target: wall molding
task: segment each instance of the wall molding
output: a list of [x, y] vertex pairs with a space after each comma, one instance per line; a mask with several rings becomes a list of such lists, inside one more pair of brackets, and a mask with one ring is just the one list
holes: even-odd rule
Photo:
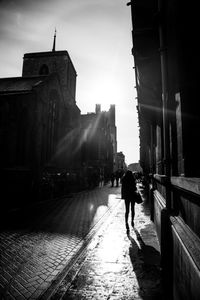
[[171, 180], [171, 184], [175, 186], [185, 190], [188, 191], [192, 192], [198, 195], [200, 195], [200, 178], [196, 178], [182, 177], [175, 177], [173, 176], [169, 179]]

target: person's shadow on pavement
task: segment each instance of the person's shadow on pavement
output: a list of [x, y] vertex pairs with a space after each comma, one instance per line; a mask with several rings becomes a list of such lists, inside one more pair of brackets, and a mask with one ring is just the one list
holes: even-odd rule
[[139, 232], [134, 228], [135, 233], [137, 241], [129, 234], [127, 235], [131, 243], [129, 249], [129, 253], [131, 262], [133, 267], [133, 271], [136, 275], [138, 281], [139, 287], [139, 295], [145, 300], [160, 300], [164, 299], [162, 292], [161, 278], [160, 259], [160, 253], [154, 247], [146, 245], [143, 240]]

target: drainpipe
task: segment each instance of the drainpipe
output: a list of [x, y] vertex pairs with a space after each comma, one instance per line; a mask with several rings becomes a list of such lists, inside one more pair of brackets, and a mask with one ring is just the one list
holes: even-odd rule
[[161, 249], [161, 260], [162, 274], [163, 288], [166, 295], [167, 299], [173, 299], [173, 267], [174, 269], [173, 260], [173, 245], [171, 237], [170, 219], [171, 205], [171, 199], [170, 176], [170, 149], [169, 126], [169, 121], [168, 98], [168, 93], [167, 54], [167, 50], [166, 48], [163, 24], [163, 15], [164, 9], [163, 4], [164, 0], [158, 0], [159, 31], [160, 51], [161, 70], [162, 90], [162, 95], [163, 127], [163, 131], [164, 159], [163, 164], [164, 162], [165, 187], [166, 193], [165, 197], [166, 201], [166, 208], [161, 211], [161, 219], [160, 223], [161, 239], [160, 245]]
[[163, 24], [162, 20], [163, 6], [163, 2], [162, 0], [158, 0], [158, 5], [159, 27], [159, 32], [160, 52], [161, 70], [162, 92], [162, 105], [163, 127], [163, 133], [164, 157], [163, 161], [164, 169], [164, 174], [166, 177], [166, 208], [170, 210], [171, 206], [170, 191], [169, 187], [170, 179], [170, 149], [169, 130], [168, 109], [168, 93], [167, 72], [167, 52], [165, 42]]
[[[132, 53], [134, 60], [134, 66], [133, 68], [135, 72], [135, 86], [137, 94], [136, 100], [137, 98], [138, 100], [137, 96], [138, 98], [138, 77], [136, 65], [136, 56], [134, 52], [134, 50], [132, 47]], [[131, 18], [133, 21], [133, 15], [134, 17], [133, 10], [133, 0], [132, 0], [126, 4], [128, 5], [126, 6], [131, 6]], [[134, 45], [133, 33], [133, 29], [132, 32], [132, 44]]]

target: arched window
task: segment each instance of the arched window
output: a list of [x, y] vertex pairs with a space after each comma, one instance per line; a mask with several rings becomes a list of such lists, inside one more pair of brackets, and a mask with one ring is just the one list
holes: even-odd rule
[[39, 74], [40, 75], [48, 75], [49, 73], [49, 69], [47, 65], [45, 64], [43, 64], [40, 69]]

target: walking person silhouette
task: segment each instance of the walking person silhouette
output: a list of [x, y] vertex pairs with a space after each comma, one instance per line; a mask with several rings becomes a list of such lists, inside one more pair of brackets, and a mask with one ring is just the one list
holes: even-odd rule
[[115, 175], [112, 171], [110, 178], [111, 182], [111, 186], [114, 187]]
[[131, 205], [131, 226], [134, 227], [135, 206], [135, 193], [137, 189], [135, 179], [131, 170], [127, 170], [123, 176], [121, 180], [121, 198], [125, 200], [125, 224], [127, 232], [127, 235], [130, 231], [128, 222], [130, 207]]

